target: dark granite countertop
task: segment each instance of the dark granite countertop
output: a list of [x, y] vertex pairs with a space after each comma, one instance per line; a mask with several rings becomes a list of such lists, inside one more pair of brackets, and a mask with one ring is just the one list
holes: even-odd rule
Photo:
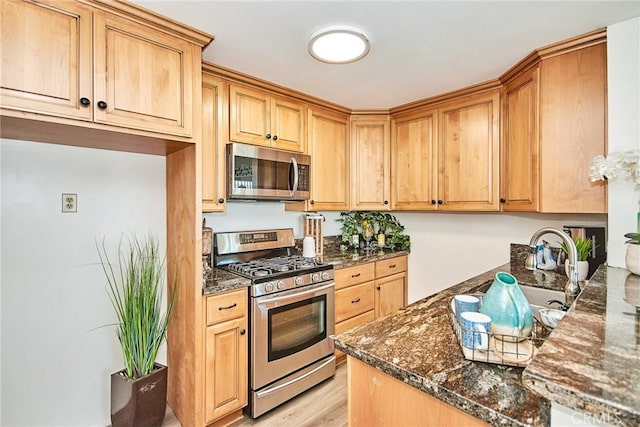
[[[404, 309], [348, 331], [336, 337], [335, 344], [338, 349], [404, 382], [493, 425], [502, 426], [549, 425], [550, 402], [526, 388], [522, 381], [522, 368], [470, 361], [464, 358], [449, 319], [449, 306], [451, 298], [456, 294], [473, 292], [492, 281], [499, 270], [518, 274], [505, 264], [410, 305]], [[534, 285], [541, 280], [551, 287], [558, 286], [562, 281], [560, 276], [552, 272], [528, 272], [520, 282]]]
[[343, 252], [338, 251], [325, 253], [323, 257], [323, 262], [334, 265], [334, 269], [339, 269], [349, 267], [360, 264], [378, 261], [405, 255], [409, 255], [409, 251], [394, 251], [387, 250], [383, 251], [361, 252], [355, 252], [351, 251]]
[[[335, 270], [363, 263], [367, 263], [409, 254], [409, 251], [382, 251], [353, 253], [353, 251], [344, 252], [340, 252], [335, 245], [325, 248], [324, 254], [321, 260], [325, 263], [332, 264]], [[203, 295], [207, 296], [212, 294], [221, 293], [240, 288], [250, 286], [251, 280], [229, 272], [223, 269], [213, 268], [211, 273], [206, 279], [203, 286]], [[301, 246], [298, 251], [301, 255]]]
[[640, 425], [640, 308], [640, 276], [632, 275], [626, 269], [601, 266], [596, 272], [577, 300], [573, 309], [569, 312], [543, 345], [540, 352], [523, 372], [523, 380], [526, 386], [560, 405], [576, 410], [585, 411], [610, 424], [635, 427]]
[[213, 268], [210, 276], [206, 280], [203, 287], [203, 295], [208, 295], [226, 292], [232, 290], [250, 286], [251, 280], [240, 276], [222, 269]]

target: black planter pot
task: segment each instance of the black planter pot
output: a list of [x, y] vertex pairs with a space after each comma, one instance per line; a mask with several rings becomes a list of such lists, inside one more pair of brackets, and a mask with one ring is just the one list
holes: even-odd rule
[[164, 417], [166, 409], [167, 379], [167, 367], [156, 363], [153, 372], [147, 376], [133, 380], [127, 379], [122, 370], [111, 375], [111, 422], [113, 427], [147, 427], [160, 426]]

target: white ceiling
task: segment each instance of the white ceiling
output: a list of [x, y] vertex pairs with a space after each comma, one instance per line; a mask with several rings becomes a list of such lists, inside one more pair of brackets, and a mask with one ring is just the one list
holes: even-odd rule
[[[640, 16], [640, 1], [365, 1], [220, 1], [208, 0], [184, 1], [134, 0], [142, 6], [214, 35], [215, 39], [204, 51], [203, 58], [207, 61], [354, 109], [385, 109], [496, 78], [537, 48], [635, 17]], [[321, 27], [340, 24], [353, 26], [365, 31], [371, 43], [371, 50], [363, 60], [353, 64], [329, 65], [314, 60], [307, 52], [307, 42], [310, 35]]]

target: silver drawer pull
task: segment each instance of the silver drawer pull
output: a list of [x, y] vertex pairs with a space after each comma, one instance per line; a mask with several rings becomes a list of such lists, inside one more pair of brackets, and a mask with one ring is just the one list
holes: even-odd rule
[[237, 306], [237, 303], [233, 303], [232, 305], [225, 307], [218, 307], [218, 310], [224, 310], [231, 309]]

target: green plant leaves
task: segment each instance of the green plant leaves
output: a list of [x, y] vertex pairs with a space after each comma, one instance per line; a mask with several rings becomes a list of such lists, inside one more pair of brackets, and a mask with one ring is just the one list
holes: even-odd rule
[[[577, 252], [578, 261], [587, 261], [588, 257], [590, 253], [593, 248], [598, 247], [593, 245], [593, 241], [590, 239], [579, 237], [574, 240]], [[560, 245], [563, 251], [568, 255], [569, 251], [565, 243], [561, 241]]]
[[101, 245], [96, 245], [103, 270], [107, 279], [107, 290], [118, 319], [116, 334], [120, 342], [125, 364], [125, 373], [127, 378], [133, 379], [145, 376], [152, 372], [159, 348], [166, 338], [169, 318], [173, 307], [177, 285], [173, 284], [166, 312], [162, 313], [164, 259], [159, 254], [157, 238], [150, 235], [140, 242], [135, 236], [130, 237], [126, 249], [121, 239], [118, 249], [117, 264], [112, 263], [106, 251], [104, 238]]
[[393, 249], [409, 250], [410, 246], [410, 237], [404, 233], [405, 229], [395, 216], [389, 213], [374, 211], [352, 211], [348, 212], [341, 212], [337, 221], [342, 223], [342, 241], [351, 246], [351, 236], [362, 234], [363, 224], [365, 222], [374, 226], [374, 236], [381, 232], [386, 235], [385, 243], [385, 247]]
[[627, 233], [623, 236], [629, 239], [624, 243], [640, 244], [640, 233]]

